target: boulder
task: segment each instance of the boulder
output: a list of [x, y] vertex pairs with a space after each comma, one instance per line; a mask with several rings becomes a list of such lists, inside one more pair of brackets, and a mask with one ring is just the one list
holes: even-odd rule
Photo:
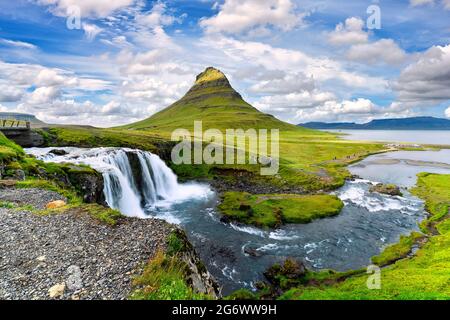
[[62, 156], [67, 154], [68, 153], [64, 150], [58, 149], [54, 149], [48, 152], [50, 153], [58, 156]]
[[57, 298], [63, 296], [65, 289], [65, 283], [60, 283], [53, 286], [48, 290], [50, 299], [51, 298]]
[[392, 196], [402, 196], [402, 192], [401, 192], [399, 187], [393, 184], [378, 184], [374, 186], [373, 185], [370, 189], [370, 192], [375, 192], [383, 194], [391, 195]]
[[55, 201], [50, 202], [46, 205], [46, 209], [54, 209], [64, 207], [66, 204], [66, 202], [62, 200], [57, 200]]

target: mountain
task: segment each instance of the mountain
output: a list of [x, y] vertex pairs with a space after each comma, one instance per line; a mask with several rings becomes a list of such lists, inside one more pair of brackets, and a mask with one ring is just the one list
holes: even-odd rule
[[244, 129], [253, 128], [257, 129], [261, 128], [268, 129], [274, 128], [281, 129], [298, 130], [296, 126], [288, 124], [277, 119], [273, 116], [261, 112], [243, 100], [242, 96], [234, 90], [226, 76], [219, 70], [209, 66], [206, 70], [198, 75], [193, 86], [182, 98], [165, 109], [146, 119], [123, 127], [128, 129], [143, 130], [170, 131], [179, 128], [192, 129], [195, 121], [203, 121], [203, 128], [216, 128], [220, 130], [231, 128], [240, 128]]
[[414, 117], [410, 118], [384, 119], [374, 120], [368, 123], [363, 124], [349, 123], [346, 122], [340, 123], [308, 122], [310, 123], [299, 124], [299, 126], [314, 129], [348, 129], [371, 130], [450, 130], [450, 120], [432, 117]]

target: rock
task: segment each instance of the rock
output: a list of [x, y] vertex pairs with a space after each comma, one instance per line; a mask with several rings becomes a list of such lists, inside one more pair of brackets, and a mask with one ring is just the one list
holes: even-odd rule
[[46, 209], [54, 209], [64, 207], [66, 204], [66, 202], [62, 200], [57, 200], [55, 201], [50, 202], [46, 205]]
[[87, 170], [76, 166], [72, 166], [68, 173], [68, 177], [70, 184], [74, 186], [83, 196], [83, 200], [87, 203], [91, 203], [106, 204], [106, 202], [103, 191], [104, 187], [104, 183], [102, 174], [94, 170]]
[[12, 173], [11, 177], [13, 180], [24, 181], [26, 177], [25, 174], [25, 173], [22, 169], [18, 169], [16, 170], [15, 170], [13, 174]]
[[244, 250], [244, 253], [249, 255], [253, 257], [261, 257], [262, 255], [262, 253], [256, 249], [248, 247], [247, 246]]
[[46, 260], [46, 256], [43, 255], [36, 258], [36, 260], [40, 262], [44, 262]]
[[54, 149], [50, 151], [49, 152], [49, 153], [60, 156], [66, 155], [68, 153], [64, 150], [58, 149]]
[[287, 258], [282, 267], [281, 271], [287, 278], [292, 279], [296, 279], [306, 274], [306, 269], [303, 263], [294, 259], [290, 258]]
[[65, 289], [65, 283], [60, 283], [53, 286], [48, 290], [50, 299], [51, 298], [55, 298], [63, 296]]
[[15, 180], [0, 180], [0, 187], [14, 187], [17, 183], [17, 181]]
[[383, 194], [385, 194], [393, 196], [401, 196], [403, 195], [399, 187], [393, 184], [378, 184], [374, 186], [373, 185], [370, 189], [370, 192], [375, 192]]
[[273, 284], [278, 285], [279, 280], [280, 276], [288, 279], [297, 281], [301, 280], [306, 273], [307, 270], [303, 263], [292, 258], [288, 258], [282, 265], [276, 264], [269, 268], [264, 274], [267, 279]]
[[79, 266], [73, 265], [66, 270], [69, 275], [66, 282], [67, 286], [68, 289], [72, 291], [81, 290], [83, 287], [82, 279], [81, 274], [81, 270]]

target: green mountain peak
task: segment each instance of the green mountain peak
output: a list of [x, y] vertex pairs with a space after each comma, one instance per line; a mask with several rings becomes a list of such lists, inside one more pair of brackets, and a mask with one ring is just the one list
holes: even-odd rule
[[223, 72], [213, 67], [207, 67], [205, 71], [199, 74], [196, 79], [195, 85], [199, 85], [208, 82], [222, 80], [226, 80], [228, 83], [228, 80]]
[[288, 129], [292, 130], [299, 129], [294, 126], [281, 121], [268, 114], [262, 113], [245, 101], [242, 97], [231, 85], [225, 74], [216, 68], [208, 67], [201, 73], [196, 78], [194, 85], [190, 89], [182, 98], [163, 110], [144, 120], [122, 127], [125, 128], [139, 130], [156, 130], [162, 132], [170, 132], [178, 128], [192, 129], [195, 121], [202, 121], [204, 129], [213, 128], [221, 129], [236, 128], [249, 129], [247, 128], [262, 129]]

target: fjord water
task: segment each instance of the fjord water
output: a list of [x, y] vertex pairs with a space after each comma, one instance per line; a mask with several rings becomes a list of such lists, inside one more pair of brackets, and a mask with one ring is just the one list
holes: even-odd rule
[[[434, 153], [398, 152], [370, 157], [349, 169], [362, 178], [347, 182], [345, 186], [335, 192], [346, 204], [340, 215], [303, 225], [288, 225], [276, 230], [263, 230], [248, 226], [222, 223], [217, 209], [218, 197], [207, 185], [195, 183], [179, 184], [175, 175], [156, 155], [137, 150], [105, 148], [93, 149], [62, 148], [69, 153], [61, 157], [51, 154], [48, 149], [27, 149], [30, 153], [45, 161], [81, 163], [88, 164], [102, 173], [105, 178], [105, 194], [111, 206], [130, 216], [154, 217], [178, 224], [184, 229], [210, 271], [223, 287], [224, 294], [244, 286], [253, 287], [256, 281], [263, 279], [263, 272], [271, 265], [288, 257], [301, 259], [314, 269], [330, 268], [340, 271], [364, 267], [369, 264], [372, 256], [377, 255], [384, 246], [397, 241], [400, 235], [418, 229], [417, 223], [425, 217], [423, 203], [404, 190], [404, 197], [393, 197], [369, 192], [370, 186], [376, 181], [398, 183], [403, 186], [410, 186], [411, 182], [403, 183], [401, 179], [405, 174], [401, 170], [406, 170], [408, 177], [418, 172], [434, 170], [448, 173], [450, 170], [441, 165], [436, 168], [435, 159], [450, 159], [446, 150]], [[139, 165], [138, 170], [144, 180], [139, 184], [132, 172], [131, 155], [137, 156]], [[422, 167], [413, 162], [406, 161], [409, 155], [411, 160], [431, 160]], [[390, 161], [381, 161], [385, 156]], [[380, 171], [380, 164], [385, 166]]]
[[423, 144], [446, 145], [450, 145], [450, 130], [361, 130], [331, 129], [321, 130], [336, 133], [340, 133], [344, 134], [341, 138], [348, 140], [366, 141], [389, 142], [404, 143]]

